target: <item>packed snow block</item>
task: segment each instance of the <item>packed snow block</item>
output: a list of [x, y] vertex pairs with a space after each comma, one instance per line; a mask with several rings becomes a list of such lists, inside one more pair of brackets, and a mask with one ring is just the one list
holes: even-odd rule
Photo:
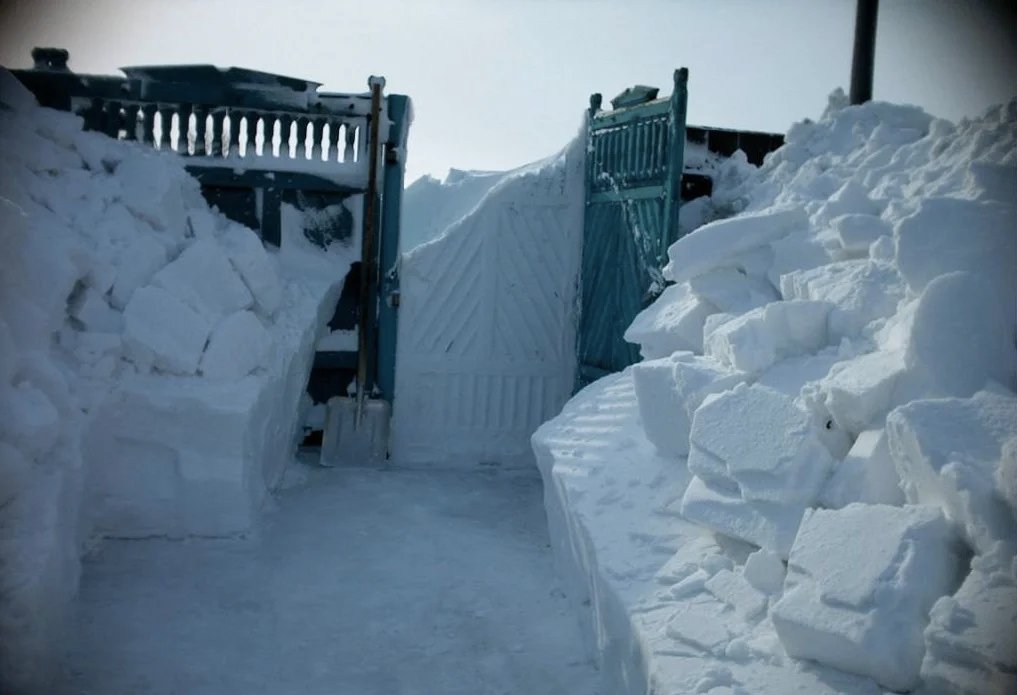
[[623, 335], [627, 342], [640, 345], [642, 358], [649, 360], [666, 357], [677, 351], [691, 351], [699, 353], [703, 352], [703, 327], [707, 317], [717, 312], [717, 308], [692, 292], [687, 284], [670, 285], [652, 304], [637, 315]]
[[1010, 508], [1015, 520], [1017, 520], [1017, 433], [1002, 445], [1001, 458], [995, 474], [996, 489]]
[[118, 333], [122, 330], [123, 318], [121, 313], [111, 308], [99, 292], [87, 286], [78, 298], [73, 302], [69, 313], [88, 331], [107, 333]]
[[721, 394], [708, 397], [694, 414], [690, 438], [692, 449], [688, 463], [691, 472], [716, 484], [734, 484], [744, 499], [805, 507], [814, 502], [834, 463], [832, 458], [815, 431], [815, 424], [809, 414], [797, 406], [789, 396], [759, 385], [747, 386], [743, 384]]
[[763, 277], [748, 275], [744, 269], [725, 267], [712, 270], [688, 280], [688, 284], [692, 292], [725, 313], [739, 314], [780, 299], [775, 289]]
[[732, 612], [723, 612], [723, 604], [719, 602], [692, 602], [686, 601], [680, 603], [667, 625], [666, 631], [668, 636], [687, 645], [696, 651], [715, 654], [719, 656], [724, 654], [724, 649], [740, 631], [739, 619]]
[[737, 492], [729, 489], [719, 489], [708, 484], [701, 478], [697, 476], [692, 478], [682, 498], [681, 513], [685, 519], [727, 536], [748, 542], [769, 550], [783, 558], [788, 557], [804, 511], [802, 506], [743, 499]]
[[[680, 457], [688, 454], [689, 421], [684, 406], [677, 391], [674, 376], [675, 361], [670, 357], [642, 362], [632, 366], [632, 376], [643, 428], [647, 437], [654, 445], [662, 456]], [[681, 356], [689, 353], [676, 353]]]
[[781, 593], [786, 574], [786, 567], [778, 555], [766, 549], [759, 549], [749, 555], [743, 568], [742, 575], [749, 584], [762, 593], [770, 596]]
[[167, 263], [168, 257], [166, 248], [147, 234], [139, 233], [129, 240], [116, 258], [117, 275], [112, 288], [111, 303], [117, 309], [124, 309], [136, 290], [150, 281], [153, 275]]
[[894, 314], [900, 301], [904, 298], [904, 284], [891, 263], [866, 260], [853, 260], [833, 263], [808, 270], [791, 272], [782, 276], [780, 280], [781, 295], [786, 299], [801, 299], [825, 301], [834, 305], [829, 316], [829, 329], [833, 339], [857, 336], [870, 322]]
[[841, 508], [853, 502], [872, 504], [900, 505], [904, 503], [904, 495], [901, 489], [900, 480], [887, 444], [885, 429], [863, 431], [859, 435], [847, 455], [836, 467], [832, 475], [823, 488], [818, 501], [824, 507], [835, 509]]
[[830, 225], [836, 235], [844, 251], [851, 255], [868, 256], [872, 244], [882, 238], [890, 239], [894, 229], [888, 222], [873, 214], [853, 213], [841, 215], [830, 220]]
[[703, 226], [683, 237], [669, 247], [668, 252], [669, 261], [663, 270], [664, 278], [677, 283], [685, 281], [719, 267], [725, 267], [727, 259], [780, 239], [794, 231], [808, 229], [808, 217], [803, 207], [797, 206], [719, 220]]
[[884, 688], [907, 692], [917, 684], [925, 647], [923, 633], [932, 604], [958, 586], [961, 565], [949, 525], [938, 508], [919, 506], [898, 507], [853, 504], [839, 510], [809, 510], [805, 515], [791, 551], [783, 596], [771, 609], [771, 618], [787, 654], [873, 678]]
[[190, 375], [196, 372], [211, 329], [208, 319], [160, 287], [144, 287], [135, 292], [124, 312], [125, 325], [123, 336], [126, 353], [135, 363], [144, 368], [151, 366], [175, 374]]
[[880, 212], [879, 205], [869, 197], [868, 193], [864, 187], [855, 181], [848, 178], [833, 195], [828, 198], [812, 216], [811, 220], [814, 226], [826, 226], [835, 218], [850, 214], [868, 215], [877, 216]]
[[860, 432], [881, 421], [887, 412], [898, 403], [897, 384], [906, 370], [905, 357], [903, 351], [876, 351], [834, 365], [827, 377], [823, 379], [819, 387], [824, 395], [826, 408], [839, 427], [850, 432]]
[[1003, 445], [1014, 436], [1017, 425], [1017, 397], [1009, 393], [983, 391], [968, 399], [939, 399], [914, 401], [891, 412], [887, 419], [888, 444], [908, 503], [940, 506], [949, 519], [958, 524], [967, 542], [978, 552], [987, 552], [996, 541], [1017, 542], [1017, 527], [1011, 510], [996, 487], [996, 473], [1003, 456]]
[[1011, 570], [983, 566], [982, 558], [976, 558], [971, 571], [955, 595], [941, 597], [931, 609], [929, 624], [925, 631], [926, 652], [921, 667], [922, 680], [930, 692], [957, 693], [963, 695], [1009, 695], [1017, 690], [1017, 584]]
[[213, 330], [201, 359], [200, 366], [202, 375], [208, 378], [222, 380], [237, 380], [247, 375], [257, 368], [265, 365], [272, 346], [272, 338], [255, 314], [246, 310], [233, 313], [225, 319]]
[[179, 257], [155, 274], [151, 284], [162, 288], [213, 322], [233, 313], [249, 308], [253, 303], [252, 294], [233, 268], [219, 244], [213, 240], [207, 239], [195, 243], [182, 252]]
[[278, 309], [282, 300], [282, 284], [267, 252], [257, 234], [251, 230], [239, 225], [230, 225], [223, 234], [221, 241], [231, 263], [253, 296], [256, 309], [267, 317], [271, 317]]
[[1017, 256], [1017, 236], [1014, 232], [1013, 207], [1001, 203], [972, 201], [954, 197], [933, 197], [922, 199], [916, 212], [900, 221], [894, 230], [897, 248], [896, 261], [902, 275], [913, 292], [920, 292], [940, 275], [956, 271], [969, 272], [984, 278], [1010, 302], [1011, 309], [1017, 301], [1017, 276], [1014, 272], [1014, 260]]
[[758, 373], [784, 358], [816, 351], [828, 343], [827, 318], [833, 306], [829, 302], [797, 301], [775, 302], [753, 310], [724, 323], [710, 332], [705, 338], [705, 353], [736, 370], [751, 373]]
[[754, 587], [743, 575], [723, 568], [707, 580], [704, 585], [707, 591], [720, 601], [732, 608], [735, 614], [745, 622], [753, 622], [760, 618], [766, 609], [767, 601], [767, 596]]
[[791, 234], [772, 243], [773, 261], [766, 275], [769, 282], [775, 287], [780, 287], [780, 278], [787, 273], [811, 269], [826, 265], [835, 260], [829, 249], [809, 231], [799, 231]]
[[187, 209], [200, 205], [200, 190], [197, 180], [187, 174], [182, 167], [171, 165], [158, 153], [139, 150], [118, 164], [116, 168], [116, 175], [120, 185], [122, 202], [133, 213], [159, 231], [168, 233], [170, 238], [183, 239], [186, 232]]
[[1013, 345], [1017, 318], [1012, 304], [1015, 294], [1007, 295], [979, 274], [965, 272], [942, 275], [927, 285], [915, 309], [912, 331], [905, 356], [907, 367], [915, 373], [914, 377], [926, 385], [926, 392], [944, 396], [967, 397], [984, 387], [988, 381], [995, 381], [1017, 390], [1017, 351]]

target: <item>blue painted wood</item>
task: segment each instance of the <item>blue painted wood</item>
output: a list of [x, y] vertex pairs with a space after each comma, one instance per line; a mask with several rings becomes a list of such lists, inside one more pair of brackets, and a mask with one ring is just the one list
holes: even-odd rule
[[683, 164], [687, 98], [687, 70], [683, 68], [674, 72], [674, 89], [669, 99], [656, 99], [656, 90], [640, 86], [627, 90], [612, 102], [617, 109], [606, 113], [599, 110], [603, 99], [597, 94], [591, 96], [587, 127], [586, 205], [581, 266], [579, 331], [577, 341], [577, 388], [638, 361], [638, 347], [624, 342], [623, 335], [630, 322], [665, 288], [662, 272], [668, 246], [676, 239]]

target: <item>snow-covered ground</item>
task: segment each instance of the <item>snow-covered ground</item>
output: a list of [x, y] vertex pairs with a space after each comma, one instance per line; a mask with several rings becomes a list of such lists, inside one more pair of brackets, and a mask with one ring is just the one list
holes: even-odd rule
[[1000, 694], [1017, 691], [1017, 394], [1017, 100], [957, 125], [934, 119], [916, 108], [875, 103], [852, 108], [836, 93], [822, 120], [794, 125], [783, 148], [724, 195], [744, 203], [745, 213], [701, 227], [671, 246], [665, 276], [675, 283], [630, 326], [626, 338], [641, 345], [644, 362], [589, 386], [534, 435], [533, 444], [544, 478], [551, 537], [571, 597], [591, 605], [587, 620], [613, 693], [861, 693], [898, 692]]
[[108, 695], [126, 693], [385, 695], [609, 695], [584, 647], [578, 624], [553, 572], [537, 472], [322, 469], [298, 466], [299, 482], [276, 496], [277, 504], [248, 539], [172, 541], [110, 541], [85, 562], [77, 616], [77, 634], [57, 693]]

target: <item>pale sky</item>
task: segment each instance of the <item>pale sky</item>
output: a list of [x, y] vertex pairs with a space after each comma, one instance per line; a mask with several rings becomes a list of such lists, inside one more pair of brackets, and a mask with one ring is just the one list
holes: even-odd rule
[[[70, 49], [72, 70], [114, 74], [119, 66], [166, 63], [208, 63], [251, 68], [319, 81], [330, 91], [365, 91], [368, 74], [385, 75], [389, 91], [411, 95], [417, 112], [409, 143], [408, 182], [427, 172], [442, 178], [448, 169], [508, 169], [553, 154], [574, 136], [591, 92], [603, 92], [605, 101], [633, 83], [656, 85], [669, 94], [673, 69], [684, 65], [690, 69], [689, 122], [703, 125], [784, 132], [792, 122], [820, 115], [833, 88], [849, 86], [855, 0], [379, 0], [316, 2], [309, 0], [63, 0], [0, 0], [0, 65], [29, 68], [31, 47], [42, 44]], [[956, 120], [1017, 96], [1017, 25], [1012, 3], [965, 0], [882, 0], [879, 19], [874, 90], [875, 99], [918, 104], [935, 115]]]

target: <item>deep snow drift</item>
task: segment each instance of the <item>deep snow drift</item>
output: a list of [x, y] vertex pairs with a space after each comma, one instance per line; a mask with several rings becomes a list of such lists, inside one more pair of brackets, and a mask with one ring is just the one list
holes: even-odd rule
[[52, 674], [48, 663], [59, 644], [64, 612], [77, 586], [79, 553], [91, 538], [230, 534], [247, 530], [268, 490], [277, 482], [294, 444], [299, 399], [305, 387], [315, 339], [357, 249], [333, 248], [329, 254], [314, 252], [299, 229], [287, 228], [280, 253], [266, 251], [255, 233], [211, 211], [177, 156], [83, 131], [79, 117], [38, 107], [33, 97], [6, 70], [0, 72], [0, 493], [0, 683], [16, 688], [38, 685]]
[[848, 107], [838, 92], [821, 121], [796, 124], [761, 169], [725, 193], [746, 203], [743, 214], [701, 227], [671, 246], [665, 276], [675, 283], [631, 325], [626, 338], [641, 345], [644, 362], [587, 388], [533, 436], [557, 558], [577, 600], [590, 599], [589, 621], [605, 670], [619, 692], [710, 693], [846, 692], [1007, 693], [1017, 691], [1017, 485], [1017, 101], [956, 125], [932, 118], [917, 108], [877, 103]]

